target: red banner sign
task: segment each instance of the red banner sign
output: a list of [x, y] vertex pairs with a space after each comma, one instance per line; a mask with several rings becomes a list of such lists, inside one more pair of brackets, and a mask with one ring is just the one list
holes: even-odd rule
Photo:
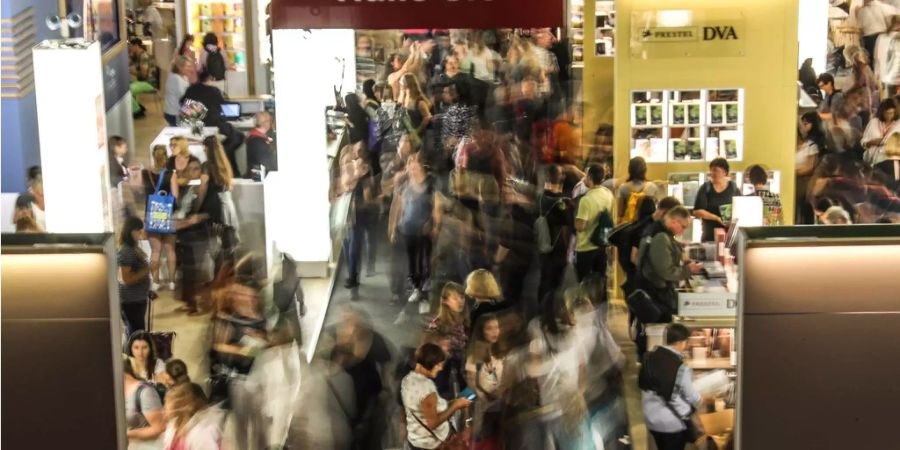
[[273, 0], [271, 13], [274, 29], [398, 29], [414, 27], [441, 28], [471, 28], [478, 29], [555, 27], [564, 25], [564, 13], [563, 0]]

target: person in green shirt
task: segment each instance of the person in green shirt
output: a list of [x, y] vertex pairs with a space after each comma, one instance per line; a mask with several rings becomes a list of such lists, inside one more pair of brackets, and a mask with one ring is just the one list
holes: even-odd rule
[[585, 182], [589, 190], [579, 201], [575, 220], [576, 236], [576, 273], [579, 281], [593, 273], [598, 273], [602, 276], [606, 275], [607, 260], [606, 247], [600, 247], [593, 243], [591, 238], [600, 220], [601, 215], [605, 213], [612, 217], [614, 197], [611, 191], [600, 184], [604, 181], [605, 170], [599, 164], [593, 164], [588, 167]]

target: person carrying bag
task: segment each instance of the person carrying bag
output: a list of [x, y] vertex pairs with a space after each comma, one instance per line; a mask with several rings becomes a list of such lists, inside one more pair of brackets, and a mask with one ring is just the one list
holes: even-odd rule
[[174, 234], [176, 230], [174, 218], [175, 197], [166, 192], [161, 190], [161, 186], [166, 177], [165, 177], [167, 169], [162, 169], [152, 194], [148, 196], [145, 229], [148, 233], [167, 234]]

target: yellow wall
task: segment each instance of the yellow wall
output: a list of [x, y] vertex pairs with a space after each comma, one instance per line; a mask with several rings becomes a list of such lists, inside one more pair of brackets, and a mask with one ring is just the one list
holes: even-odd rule
[[[626, 175], [630, 144], [630, 93], [635, 90], [716, 88], [745, 88], [743, 161], [731, 163], [732, 170], [741, 170], [757, 162], [782, 173], [781, 191], [785, 219], [792, 223], [794, 207], [794, 160], [797, 106], [797, 45], [798, 0], [616, 0], [615, 113], [615, 174], [617, 178]], [[714, 8], [721, 19], [721, 13], [733, 14], [735, 18], [744, 17], [745, 57], [676, 57], [644, 60], [630, 57], [631, 11], [670, 9], [685, 9], [699, 11]], [[707, 162], [688, 163], [650, 163], [648, 177], [661, 181], [670, 172], [707, 172]], [[586, 102], [590, 85], [585, 83]], [[593, 78], [586, 68], [585, 79]]]
[[585, 107], [584, 114], [583, 141], [585, 145], [593, 145], [596, 129], [602, 123], [613, 123], [614, 113], [614, 57], [595, 57], [595, 32], [596, 24], [594, 0], [585, 0], [584, 9], [584, 68], [582, 74], [582, 98]]

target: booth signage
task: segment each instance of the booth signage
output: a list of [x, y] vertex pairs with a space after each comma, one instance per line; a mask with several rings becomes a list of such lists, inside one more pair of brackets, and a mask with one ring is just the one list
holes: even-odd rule
[[665, 20], [659, 20], [660, 14], [667, 11], [636, 11], [632, 12], [631, 33], [631, 56], [639, 58], [692, 57], [713, 57], [744, 56], [746, 29], [742, 14], [731, 11], [727, 14], [706, 10], [704, 11], [682, 11], [684, 20], [676, 25], [665, 23]]
[[564, 25], [564, 6], [562, 0], [273, 0], [271, 17], [275, 29], [400, 29], [413, 27], [434, 28], [478, 28], [482, 29], [499, 28], [557, 27]]

